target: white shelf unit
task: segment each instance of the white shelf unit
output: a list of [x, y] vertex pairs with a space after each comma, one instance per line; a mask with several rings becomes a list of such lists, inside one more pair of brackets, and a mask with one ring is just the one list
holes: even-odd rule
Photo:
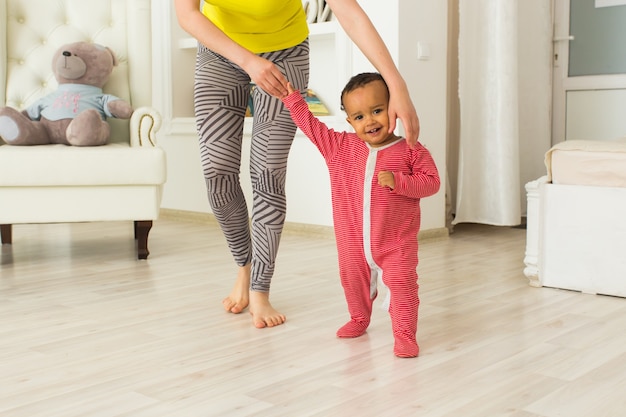
[[[331, 115], [320, 117], [328, 126], [338, 130], [344, 130], [349, 129], [341, 110], [339, 97], [341, 90], [351, 75], [351, 42], [336, 20], [327, 22], [310, 24], [310, 73], [309, 88], [314, 91], [330, 111]], [[196, 39], [185, 36], [176, 39], [176, 33], [172, 33], [172, 55], [168, 65], [171, 72], [169, 77], [163, 77], [171, 84], [160, 87], [168, 90], [162, 96], [170, 103], [164, 115], [164, 129], [167, 135], [196, 134], [195, 122], [193, 116], [193, 65], [197, 43]], [[251, 134], [252, 120], [246, 120], [244, 128], [244, 134]]]

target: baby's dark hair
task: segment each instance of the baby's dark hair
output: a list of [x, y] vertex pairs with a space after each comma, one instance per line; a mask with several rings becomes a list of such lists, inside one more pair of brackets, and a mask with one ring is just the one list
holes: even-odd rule
[[358, 74], [352, 77], [345, 86], [341, 93], [340, 100], [342, 110], [345, 110], [343, 103], [343, 99], [346, 94], [356, 89], [364, 86], [372, 82], [377, 81], [382, 81], [385, 86], [387, 90], [387, 94], [389, 95], [388, 87], [384, 79], [381, 74], [374, 72], [367, 72]]

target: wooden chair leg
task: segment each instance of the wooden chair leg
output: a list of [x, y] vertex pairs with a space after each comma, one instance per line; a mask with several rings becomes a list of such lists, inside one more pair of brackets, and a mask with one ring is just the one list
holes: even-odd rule
[[147, 259], [149, 254], [148, 245], [148, 236], [152, 226], [153, 222], [151, 221], [134, 221], [134, 234], [137, 241], [137, 251], [138, 259]]
[[4, 224], [0, 225], [0, 240], [2, 244], [11, 244], [12, 242], [12, 225], [10, 224]]

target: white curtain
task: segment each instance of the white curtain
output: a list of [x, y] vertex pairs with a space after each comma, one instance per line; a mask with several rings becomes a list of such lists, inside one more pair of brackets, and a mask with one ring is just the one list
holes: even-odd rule
[[516, 225], [521, 223], [518, 87], [518, 0], [459, 0], [459, 84], [460, 118], [459, 163], [454, 224], [467, 222], [507, 226]]

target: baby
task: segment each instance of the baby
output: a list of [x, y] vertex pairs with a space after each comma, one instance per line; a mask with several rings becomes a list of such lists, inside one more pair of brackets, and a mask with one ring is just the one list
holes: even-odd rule
[[419, 300], [417, 283], [418, 247], [417, 237], [420, 225], [420, 199], [434, 194], [439, 190], [440, 182], [438, 171], [429, 151], [419, 142], [412, 148], [401, 138], [389, 131], [390, 124], [388, 115], [389, 91], [383, 77], [377, 73], [362, 73], [351, 78], [341, 93], [342, 108], [355, 132], [334, 132], [313, 116], [301, 94], [288, 84], [289, 95], [282, 98], [296, 124], [317, 147], [325, 159], [330, 173], [334, 226], [338, 253], [340, 277], [351, 319], [336, 332], [339, 338], [354, 338], [364, 334], [370, 322], [373, 302], [377, 295], [377, 282], [379, 278], [389, 290], [390, 297], [388, 310], [391, 318], [394, 340], [394, 354], [399, 357], [416, 357], [420, 353], [416, 337]]

